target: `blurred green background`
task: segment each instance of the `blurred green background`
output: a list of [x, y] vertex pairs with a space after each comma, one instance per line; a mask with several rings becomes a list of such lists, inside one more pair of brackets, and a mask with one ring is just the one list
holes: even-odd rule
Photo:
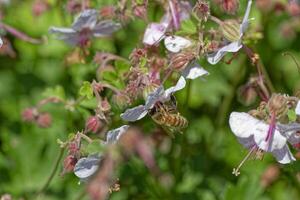
[[[112, 194], [110, 198], [115, 200], [128, 199], [170, 199], [239, 200], [273, 200], [300, 199], [300, 166], [298, 162], [285, 166], [277, 165], [275, 172], [268, 176], [275, 180], [263, 187], [265, 170], [275, 163], [274, 157], [267, 154], [262, 161], [254, 160], [248, 161], [241, 171], [241, 175], [237, 178], [231, 174], [233, 168], [237, 166], [247, 152], [238, 142], [229, 129], [228, 124], [228, 116], [231, 111], [247, 111], [258, 106], [258, 101], [250, 106], [245, 106], [238, 101], [237, 90], [255, 71], [242, 52], [230, 65], [221, 63], [213, 67], [203, 61], [202, 65], [211, 73], [205, 80], [199, 79], [189, 82], [189, 86], [177, 95], [179, 110], [189, 120], [189, 126], [185, 132], [174, 139], [165, 139], [162, 146], [154, 153], [159, 168], [168, 175], [158, 183], [139, 158], [134, 158], [119, 166], [117, 173], [120, 179], [121, 190]], [[33, 194], [40, 189], [50, 174], [59, 151], [57, 138], [65, 140], [69, 133], [82, 129], [89, 111], [67, 111], [60, 104], [45, 106], [43, 110], [50, 112], [53, 118], [52, 126], [46, 130], [21, 121], [21, 113], [24, 108], [33, 106], [44, 97], [46, 89], [61, 86], [67, 99], [77, 98], [79, 89], [83, 81], [92, 81], [97, 67], [94, 63], [65, 66], [64, 57], [74, 49], [57, 40], [47, 34], [49, 26], [69, 26], [74, 18], [65, 12], [63, 5], [67, 2], [61, 1], [49, 0], [50, 9], [37, 17], [32, 14], [33, 1], [27, 0], [20, 1], [16, 0], [7, 5], [0, 5], [4, 22], [33, 37], [48, 36], [48, 43], [40, 45], [30, 44], [15, 38], [9, 34], [5, 36], [10, 40], [17, 55], [15, 59], [5, 55], [0, 56], [0, 194], [9, 193], [15, 198], [33, 199]], [[286, 12], [265, 11], [258, 9], [254, 2], [251, 14], [255, 19], [251, 24], [252, 30], [260, 30], [264, 37], [254, 45], [264, 63], [277, 92], [292, 94], [294, 90], [300, 86], [300, 76], [294, 63], [290, 58], [281, 55], [286, 51], [292, 52], [300, 61], [299, 44], [300, 46], [299, 26], [287, 33], [283, 34], [282, 27], [294, 20], [299, 20], [299, 17], [292, 17]], [[94, 39], [92, 45], [92, 51], [107, 51], [127, 58], [132, 50], [140, 44], [146, 23], [136, 18], [110, 39]], [[78, 185], [78, 179], [72, 174], [67, 174], [63, 177], [56, 176], [42, 199], [48, 200], [65, 199], [76, 199], [85, 188], [84, 184]], [[138, 123], [146, 130], [155, 128], [155, 124], [147, 117]], [[150, 20], [158, 20], [161, 12], [155, 7], [151, 7], [149, 13]], [[117, 2], [96, 0], [91, 3], [97, 8]], [[215, 15], [226, 18], [230, 17], [219, 12], [219, 8], [212, 8]], [[241, 1], [241, 8], [238, 13], [242, 17], [245, 4]], [[117, 112], [115, 118], [119, 120]], [[120, 120], [115, 123], [122, 124]]]

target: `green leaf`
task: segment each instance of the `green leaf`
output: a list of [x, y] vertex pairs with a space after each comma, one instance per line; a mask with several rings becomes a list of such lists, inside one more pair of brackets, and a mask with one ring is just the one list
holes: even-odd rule
[[117, 71], [117, 72], [119, 75], [123, 73], [128, 71], [130, 67], [130, 64], [127, 62], [123, 60], [117, 60], [114, 62], [115, 68]]
[[287, 114], [288, 116], [289, 121], [291, 122], [295, 122], [297, 118], [297, 116], [295, 112], [295, 110], [289, 109]]
[[195, 23], [190, 19], [188, 20], [186, 20], [181, 23], [181, 30], [178, 32], [181, 34], [193, 34], [197, 33], [197, 27]]
[[88, 81], [84, 81], [83, 84], [80, 89], [79, 92], [80, 95], [87, 98], [87, 99], [91, 99], [93, 96], [93, 90], [91, 85]]
[[57, 98], [65, 100], [65, 92], [63, 87], [59, 85], [56, 86], [52, 88], [48, 88], [44, 91], [42, 95], [46, 98], [51, 97], [57, 97]]
[[92, 142], [87, 145], [85, 150], [89, 155], [92, 154], [98, 153], [102, 151], [104, 147], [103, 146], [103, 142], [100, 140], [93, 140], [93, 142]]

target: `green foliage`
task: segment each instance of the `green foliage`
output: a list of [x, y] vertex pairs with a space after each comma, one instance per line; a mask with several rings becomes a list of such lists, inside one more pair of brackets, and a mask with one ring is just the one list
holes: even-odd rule
[[79, 94], [83, 97], [87, 97], [85, 98], [90, 99], [93, 97], [93, 90], [91, 85], [88, 81], [84, 81], [83, 84], [79, 90]]

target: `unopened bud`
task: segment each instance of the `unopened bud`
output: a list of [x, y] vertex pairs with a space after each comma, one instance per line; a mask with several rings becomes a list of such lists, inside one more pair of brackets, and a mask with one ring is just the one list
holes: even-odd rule
[[116, 94], [113, 97], [113, 103], [119, 107], [120, 108], [125, 108], [130, 102], [130, 100], [128, 96], [124, 94], [120, 93]]
[[240, 40], [241, 35], [240, 30], [240, 24], [235, 20], [227, 20], [222, 23], [221, 28], [223, 35], [228, 41], [233, 42]]
[[278, 94], [273, 94], [268, 102], [268, 104], [267, 105], [270, 113], [276, 113], [276, 116], [281, 117], [281, 116], [286, 114], [288, 110], [288, 108], [287, 103], [288, 103], [287, 99], [284, 95]]
[[172, 68], [179, 71], [183, 70], [195, 57], [195, 55], [193, 53], [189, 52], [181, 52], [183, 53], [178, 53], [176, 54], [171, 58]]
[[48, 113], [43, 113], [39, 115], [36, 122], [37, 122], [37, 125], [42, 128], [47, 128], [51, 126], [52, 122], [52, 118], [50, 114]]
[[103, 112], [107, 112], [111, 110], [111, 106], [107, 99], [105, 97], [105, 99], [101, 101], [101, 108]]
[[193, 10], [196, 15], [196, 16], [205, 21], [207, 21], [208, 18], [210, 14], [210, 7], [208, 2], [203, 0], [198, 0], [198, 1], [193, 9]]
[[143, 91], [143, 97], [146, 102], [148, 95], [149, 97], [149, 94], [155, 91], [159, 86], [156, 84], [152, 83], [152, 84], [145, 86], [144, 90]]
[[233, 14], [236, 13], [237, 10], [239, 6], [239, 0], [222, 0], [221, 3], [221, 7], [223, 11], [229, 14]]
[[23, 111], [21, 115], [22, 115], [22, 120], [28, 122], [32, 122], [36, 119], [35, 118], [38, 114], [36, 109], [32, 108], [27, 108], [24, 110]]
[[99, 130], [102, 125], [102, 123], [98, 117], [96, 116], [92, 116], [90, 117], [89, 117], [87, 121], [86, 120], [86, 124], [85, 127], [87, 131], [91, 131], [91, 132], [95, 133]]
[[64, 159], [63, 164], [63, 169], [64, 173], [73, 171], [74, 168], [77, 162], [77, 160], [73, 155], [69, 155]]
[[246, 85], [244, 86], [242, 86], [239, 90], [239, 101], [245, 105], [248, 106], [255, 102], [257, 95], [256, 91], [253, 87]]

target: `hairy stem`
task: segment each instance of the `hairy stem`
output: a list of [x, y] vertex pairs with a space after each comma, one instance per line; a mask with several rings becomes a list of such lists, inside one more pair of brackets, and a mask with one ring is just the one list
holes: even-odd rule
[[60, 162], [62, 159], [64, 154], [65, 148], [61, 148], [59, 154], [55, 163], [52, 171], [50, 175], [47, 180], [43, 186], [37, 194], [36, 197], [37, 197], [36, 199], [45, 192], [48, 187], [53, 179], [54, 178], [59, 166]]

